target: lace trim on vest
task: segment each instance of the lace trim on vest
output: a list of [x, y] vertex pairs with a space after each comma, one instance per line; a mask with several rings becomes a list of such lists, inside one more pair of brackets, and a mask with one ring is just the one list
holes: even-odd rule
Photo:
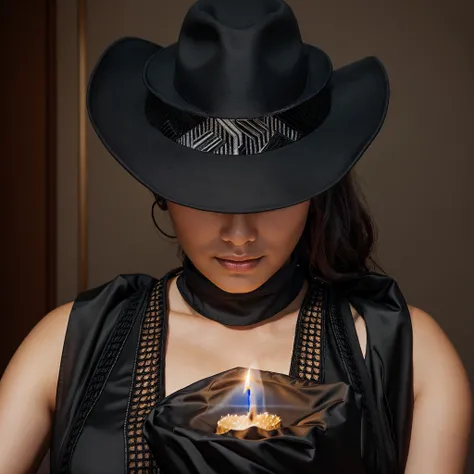
[[312, 280], [297, 321], [295, 337], [290, 373], [291, 377], [305, 379], [321, 383], [324, 379], [324, 356], [323, 352], [324, 346], [323, 342], [324, 334], [323, 328], [325, 319], [324, 316], [326, 297], [326, 291], [323, 283], [316, 280]]
[[160, 279], [156, 284], [151, 294], [149, 302], [141, 328], [135, 362], [134, 372], [126, 418], [125, 438], [126, 442], [126, 464], [129, 474], [150, 474], [159, 472], [142, 431], [142, 427], [146, 418], [160, 398], [161, 350], [163, 327], [163, 315], [164, 279]]
[[76, 416], [72, 426], [62, 458], [60, 473], [65, 474], [69, 473], [71, 468], [72, 456], [84, 426], [86, 420], [96, 403], [120, 354], [124, 344], [130, 332], [137, 314], [137, 309], [144, 292], [136, 292], [130, 299], [128, 303], [122, 312], [102, 352], [86, 390], [83, 396]]

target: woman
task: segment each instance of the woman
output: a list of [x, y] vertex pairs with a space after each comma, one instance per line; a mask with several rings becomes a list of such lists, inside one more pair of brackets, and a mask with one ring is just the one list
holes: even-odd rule
[[[88, 108], [93, 127], [111, 154], [154, 195], [161, 210], [168, 210], [184, 257], [184, 266], [158, 279], [142, 274], [120, 276], [49, 313], [23, 342], [7, 369], [0, 386], [0, 473], [17, 474], [32, 471], [50, 445], [52, 473], [189, 472], [316, 472], [457, 474], [463, 471], [470, 424], [470, 392], [463, 366], [446, 336], [429, 315], [406, 304], [394, 280], [369, 271], [373, 234], [370, 220], [355, 191], [350, 171], [377, 134], [388, 107], [388, 81], [383, 66], [376, 58], [366, 58], [334, 71], [325, 52], [301, 42], [298, 25], [290, 8], [281, 0], [200, 0], [188, 10], [177, 45], [164, 48], [137, 38], [124, 38], [108, 47], [93, 71], [88, 92]], [[229, 387], [240, 386], [242, 367], [260, 375], [266, 393], [276, 397], [283, 426], [272, 431], [251, 428], [218, 436], [208, 418], [215, 407], [225, 407]]]

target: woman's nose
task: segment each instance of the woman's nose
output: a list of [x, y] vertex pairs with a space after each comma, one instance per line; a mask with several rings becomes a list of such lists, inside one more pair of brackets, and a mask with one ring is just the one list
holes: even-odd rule
[[221, 231], [221, 236], [222, 240], [229, 242], [236, 246], [242, 246], [246, 244], [254, 242], [257, 238], [257, 234], [251, 214], [230, 214], [225, 216], [223, 225]]

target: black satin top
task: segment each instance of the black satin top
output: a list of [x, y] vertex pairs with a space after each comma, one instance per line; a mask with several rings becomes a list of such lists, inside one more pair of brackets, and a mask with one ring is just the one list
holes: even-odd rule
[[[167, 326], [166, 282], [178, 272], [174, 270], [160, 280], [141, 274], [121, 275], [103, 285], [80, 294], [75, 300], [69, 321], [61, 362], [51, 446], [51, 474], [188, 473], [210, 474], [247, 472], [255, 474], [287, 472], [332, 474], [403, 473], [407, 457], [413, 405], [412, 358], [412, 329], [407, 305], [395, 281], [388, 277], [373, 273], [342, 283], [331, 285], [313, 279], [299, 314], [289, 374], [262, 373], [266, 394], [277, 401], [284, 424], [282, 430], [268, 434], [252, 429], [240, 437], [216, 437], [213, 430], [218, 412], [210, 409], [210, 400], [220, 400], [233, 378], [241, 379], [240, 367], [195, 383], [165, 398], [163, 385]], [[367, 329], [367, 345], [365, 361], [359, 346], [349, 303], [363, 316]]]

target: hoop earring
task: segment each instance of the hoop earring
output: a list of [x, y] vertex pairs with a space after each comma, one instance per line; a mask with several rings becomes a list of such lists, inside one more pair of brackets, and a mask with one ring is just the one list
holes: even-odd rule
[[152, 219], [154, 224], [156, 228], [161, 234], [170, 239], [176, 239], [177, 237], [178, 236], [173, 236], [169, 234], [168, 234], [160, 228], [160, 227], [157, 223], [154, 215], [154, 211], [155, 205], [157, 205], [161, 208], [160, 204], [156, 201], [155, 201], [152, 206], [151, 213]]

